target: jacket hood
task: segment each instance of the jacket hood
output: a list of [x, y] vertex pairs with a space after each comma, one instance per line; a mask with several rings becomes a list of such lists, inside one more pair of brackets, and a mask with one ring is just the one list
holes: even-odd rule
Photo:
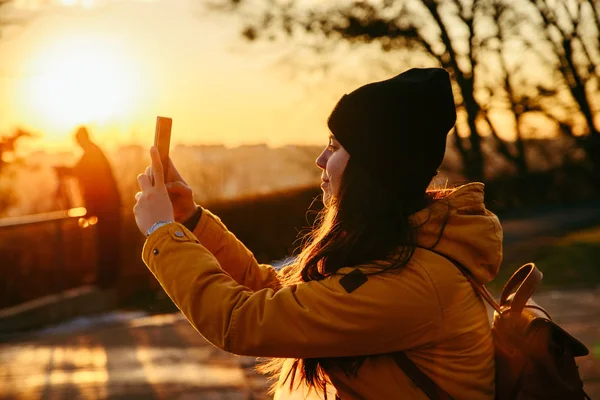
[[432, 250], [455, 260], [469, 270], [478, 281], [485, 284], [494, 279], [498, 272], [502, 259], [502, 245], [503, 233], [498, 217], [487, 209], [484, 204], [484, 183], [470, 183], [463, 186], [458, 187], [445, 197], [436, 201], [426, 208], [412, 215], [412, 221], [418, 226], [417, 241], [417, 247]]

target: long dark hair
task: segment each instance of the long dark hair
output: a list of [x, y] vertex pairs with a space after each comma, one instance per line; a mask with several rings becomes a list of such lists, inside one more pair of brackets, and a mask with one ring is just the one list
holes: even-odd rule
[[[431, 192], [423, 190], [416, 203], [408, 205], [401, 196], [387, 189], [367, 172], [350, 157], [341, 178], [339, 191], [329, 205], [318, 214], [312, 231], [303, 238], [302, 250], [293, 266], [287, 269], [283, 281], [283, 285], [292, 285], [313, 280], [321, 280], [336, 273], [340, 268], [366, 264], [380, 266], [371, 275], [404, 267], [413, 256], [416, 246], [416, 226], [412, 225], [409, 217], [416, 210], [420, 210], [436, 199], [444, 196], [447, 190]], [[299, 369], [301, 380], [309, 387], [326, 392], [327, 376], [325, 369], [338, 368], [348, 375], [356, 375], [367, 356], [355, 357], [295, 359], [285, 381], [290, 380], [290, 388], [294, 387], [296, 373]], [[284, 359], [275, 359], [259, 366], [259, 371], [271, 375], [277, 375], [282, 371]]]

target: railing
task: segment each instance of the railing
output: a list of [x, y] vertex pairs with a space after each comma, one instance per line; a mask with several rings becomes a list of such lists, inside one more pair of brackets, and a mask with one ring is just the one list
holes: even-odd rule
[[95, 275], [96, 258], [93, 243], [94, 229], [82, 229], [95, 223], [84, 217], [87, 209], [81, 207], [58, 211], [18, 217], [0, 218], [0, 307], [12, 305], [83, 284]]
[[85, 216], [87, 210], [83, 207], [79, 207], [70, 209], [24, 216], [0, 218], [0, 229], [5, 228], [13, 228], [21, 226], [60, 221], [73, 218], [79, 218]]
[[[81, 208], [22, 217], [0, 219], [0, 307], [12, 305], [66, 289], [95, 282], [97, 268], [96, 229], [93, 218], [81, 218], [86, 212]], [[311, 186], [283, 192], [207, 205], [207, 207], [219, 215], [231, 231], [251, 249], [261, 263], [284, 258], [297, 238], [299, 229], [307, 226], [307, 209], [314, 203], [314, 199], [320, 192], [320, 188]], [[159, 290], [160, 287], [153, 276], [143, 264], [140, 256], [145, 237], [140, 234], [130, 209], [121, 211], [123, 219], [121, 242], [122, 250], [119, 265], [119, 282], [124, 283], [118, 286], [119, 295], [123, 298], [138, 293]]]

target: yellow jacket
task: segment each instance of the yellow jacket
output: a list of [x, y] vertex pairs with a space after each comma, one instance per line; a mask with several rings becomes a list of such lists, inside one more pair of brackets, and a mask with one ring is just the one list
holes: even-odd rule
[[[270, 266], [258, 264], [252, 254], [216, 217], [205, 210], [193, 234], [177, 222], [161, 227], [148, 237], [143, 250], [143, 260], [175, 303], [200, 334], [217, 347], [239, 355], [288, 358], [333, 357], [371, 355], [359, 370], [358, 377], [348, 377], [336, 371], [328, 371], [330, 379], [342, 399], [426, 399], [424, 393], [403, 373], [386, 353], [403, 351], [443, 389], [456, 399], [494, 399], [494, 350], [485, 306], [460, 271], [444, 257], [426, 249], [436, 243], [441, 227], [449, 213], [443, 235], [435, 247], [435, 251], [450, 256], [469, 269], [480, 282], [487, 283], [495, 277], [502, 258], [502, 231], [497, 217], [484, 207], [484, 184], [472, 183], [457, 189], [445, 199], [413, 215], [414, 220], [421, 225], [417, 238], [418, 247], [411, 261], [401, 270], [368, 277], [368, 281], [349, 294], [340, 283], [340, 278], [357, 268], [343, 268], [336, 275], [320, 281], [313, 281], [281, 288], [277, 271]], [[368, 271], [367, 265], [358, 269]]]

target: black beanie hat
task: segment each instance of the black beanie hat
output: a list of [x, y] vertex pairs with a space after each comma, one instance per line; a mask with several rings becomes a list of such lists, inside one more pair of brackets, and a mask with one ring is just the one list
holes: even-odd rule
[[413, 68], [387, 80], [368, 84], [342, 97], [329, 116], [328, 123], [329, 129], [354, 160], [389, 191], [402, 197], [411, 212], [417, 211], [424, 198], [424, 193], [444, 158], [447, 134], [456, 122], [456, 112], [449, 73], [441, 68]]

